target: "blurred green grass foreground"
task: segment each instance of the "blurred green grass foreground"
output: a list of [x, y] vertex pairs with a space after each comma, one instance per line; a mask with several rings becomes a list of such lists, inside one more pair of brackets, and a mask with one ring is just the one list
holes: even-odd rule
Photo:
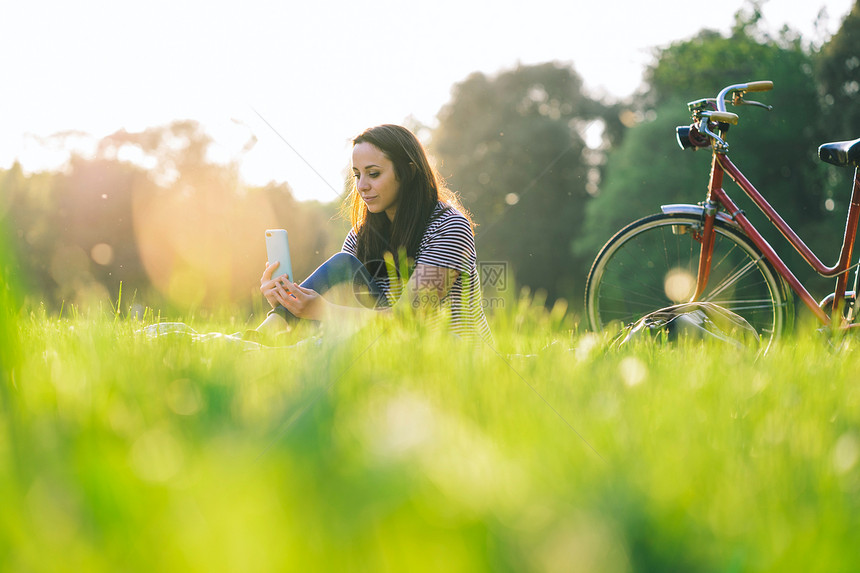
[[[327, 338], [289, 348], [249, 348], [224, 340], [197, 341], [180, 335], [148, 338], [139, 332], [144, 323], [109, 313], [57, 318], [38, 312], [17, 315], [7, 303], [2, 310], [2, 405], [0, 421], [0, 571], [850, 571], [856, 567], [860, 517], [860, 400], [852, 340], [839, 349], [811, 335], [784, 342], [767, 354], [693, 342], [610, 350], [606, 340], [576, 331], [566, 319], [526, 301], [493, 319], [497, 346], [474, 349], [394, 323], [372, 325], [349, 337]], [[220, 324], [194, 324], [197, 331], [224, 330]]]

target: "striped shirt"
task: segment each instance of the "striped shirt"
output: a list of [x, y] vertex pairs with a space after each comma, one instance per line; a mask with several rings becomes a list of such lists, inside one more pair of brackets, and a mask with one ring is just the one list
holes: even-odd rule
[[[456, 279], [440, 302], [440, 313], [433, 318], [435, 322], [448, 318], [450, 331], [459, 336], [470, 339], [491, 342], [492, 336], [482, 306], [482, 295], [474, 238], [469, 221], [460, 211], [440, 201], [431, 215], [429, 223], [419, 244], [414, 263], [439, 268], [456, 270], [458, 274]], [[390, 303], [394, 305], [401, 293], [400, 285], [390, 286], [390, 280], [386, 277], [375, 279]], [[341, 250], [356, 256], [357, 239], [355, 231], [350, 229]], [[444, 273], [440, 273], [440, 280], [444, 280]]]

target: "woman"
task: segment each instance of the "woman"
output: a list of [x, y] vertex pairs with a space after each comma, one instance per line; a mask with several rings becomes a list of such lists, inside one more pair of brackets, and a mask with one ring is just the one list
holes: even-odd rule
[[[278, 263], [268, 264], [261, 279], [261, 291], [273, 309], [263, 326], [293, 321], [297, 318], [324, 321], [363, 317], [375, 312], [389, 312], [392, 306], [406, 304], [423, 311], [434, 324], [446, 320], [452, 333], [474, 340], [491, 340], [491, 335], [481, 304], [481, 293], [471, 221], [452, 193], [441, 185], [421, 143], [408, 129], [395, 125], [382, 125], [368, 129], [353, 140], [352, 166], [354, 183], [346, 205], [350, 213], [352, 227], [344, 242], [342, 250], [327, 261], [299, 285], [284, 277], [271, 278]], [[337, 284], [353, 284], [357, 305], [338, 304], [322, 296]], [[406, 261], [399, 262], [405, 252]]]

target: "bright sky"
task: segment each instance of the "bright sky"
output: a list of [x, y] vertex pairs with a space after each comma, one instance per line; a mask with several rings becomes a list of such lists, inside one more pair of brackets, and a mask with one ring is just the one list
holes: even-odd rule
[[[300, 199], [332, 200], [341, 187], [350, 152], [349, 140], [365, 128], [380, 123], [401, 123], [409, 116], [432, 126], [439, 109], [449, 101], [451, 87], [476, 70], [489, 74], [517, 66], [555, 60], [572, 64], [591, 91], [625, 97], [638, 87], [653, 47], [691, 36], [704, 27], [727, 31], [744, 0], [698, 3], [687, 0], [636, 1], [532, 0], [437, 0], [421, 3], [398, 0], [369, 1], [157, 0], [130, 2], [123, 0], [4, 0], [0, 25], [0, 168], [9, 167], [17, 157], [28, 171], [57, 167], [67, 156], [67, 151], [45, 148], [45, 138], [58, 132], [81, 131], [99, 138], [123, 128], [132, 132], [186, 118], [200, 121], [216, 141], [219, 158], [239, 158], [243, 144], [254, 134], [259, 141], [241, 157], [243, 177], [252, 184], [286, 180]], [[835, 32], [854, 0], [768, 0], [762, 9], [770, 30], [788, 24], [812, 41]], [[823, 31], [816, 32], [813, 23], [823, 7], [829, 16]], [[82, 137], [77, 145], [92, 145], [93, 138]]]

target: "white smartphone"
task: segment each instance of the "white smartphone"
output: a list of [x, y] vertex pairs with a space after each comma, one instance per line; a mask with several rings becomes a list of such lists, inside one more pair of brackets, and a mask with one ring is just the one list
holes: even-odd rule
[[270, 229], [265, 231], [267, 254], [269, 265], [276, 261], [280, 263], [273, 273], [272, 278], [276, 278], [286, 274], [289, 281], [294, 282], [294, 278], [291, 263], [287, 231], [283, 229]]

